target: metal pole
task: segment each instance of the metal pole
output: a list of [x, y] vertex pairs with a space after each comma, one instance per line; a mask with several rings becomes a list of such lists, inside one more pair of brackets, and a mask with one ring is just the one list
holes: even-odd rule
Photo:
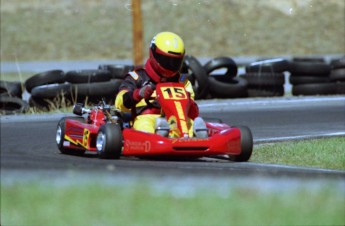
[[133, 59], [134, 65], [142, 65], [143, 63], [143, 28], [142, 21], [141, 4], [141, 0], [132, 0], [132, 6], [133, 36]]

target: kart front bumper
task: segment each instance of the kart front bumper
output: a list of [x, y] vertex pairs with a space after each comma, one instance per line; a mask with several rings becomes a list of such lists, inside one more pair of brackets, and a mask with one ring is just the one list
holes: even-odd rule
[[124, 129], [123, 132], [124, 143], [122, 155], [125, 156], [165, 156], [194, 157], [203, 157], [219, 155], [239, 155], [241, 152], [241, 134], [239, 129], [235, 128], [228, 128], [207, 138], [168, 138], [155, 134], [138, 131], [131, 129]]

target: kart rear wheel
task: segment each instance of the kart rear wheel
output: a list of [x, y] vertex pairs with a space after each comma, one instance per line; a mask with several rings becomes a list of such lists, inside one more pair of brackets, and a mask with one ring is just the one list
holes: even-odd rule
[[105, 159], [118, 159], [120, 156], [122, 152], [122, 142], [123, 140], [122, 135], [122, 131], [119, 125], [117, 124], [105, 124], [100, 127], [97, 137], [96, 144], [97, 152], [100, 158]]
[[240, 129], [241, 135], [241, 151], [240, 155], [229, 155], [230, 160], [233, 161], [240, 162], [244, 162], [249, 160], [251, 156], [253, 148], [253, 139], [252, 134], [249, 128], [245, 126], [239, 126], [236, 128]]
[[65, 146], [63, 145], [66, 140], [64, 139], [65, 135], [66, 121], [66, 119], [71, 119], [76, 120], [81, 122], [85, 122], [85, 119], [82, 117], [63, 117], [58, 123], [56, 131], [56, 142], [59, 149], [62, 154], [79, 155], [83, 155], [85, 152], [85, 150], [80, 150], [63, 147]]

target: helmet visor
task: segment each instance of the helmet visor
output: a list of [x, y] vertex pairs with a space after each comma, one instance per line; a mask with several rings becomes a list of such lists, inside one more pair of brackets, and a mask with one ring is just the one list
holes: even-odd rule
[[156, 49], [152, 51], [155, 59], [159, 64], [159, 65], [168, 70], [173, 71], [177, 71], [180, 69], [183, 62], [183, 55], [175, 55], [177, 56], [169, 55], [165, 54], [167, 53], [160, 52], [158, 48], [156, 48]]

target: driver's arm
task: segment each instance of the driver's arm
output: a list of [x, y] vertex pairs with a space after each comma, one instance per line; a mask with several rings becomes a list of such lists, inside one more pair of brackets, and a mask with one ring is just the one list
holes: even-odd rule
[[136, 80], [132, 79], [134, 78], [128, 74], [125, 78], [121, 85], [120, 84], [119, 92], [116, 97], [115, 104], [115, 108], [116, 108], [124, 112], [130, 112], [130, 109], [136, 105], [137, 104], [137, 100], [136, 102], [133, 97], [133, 93], [136, 89], [137, 87]]

